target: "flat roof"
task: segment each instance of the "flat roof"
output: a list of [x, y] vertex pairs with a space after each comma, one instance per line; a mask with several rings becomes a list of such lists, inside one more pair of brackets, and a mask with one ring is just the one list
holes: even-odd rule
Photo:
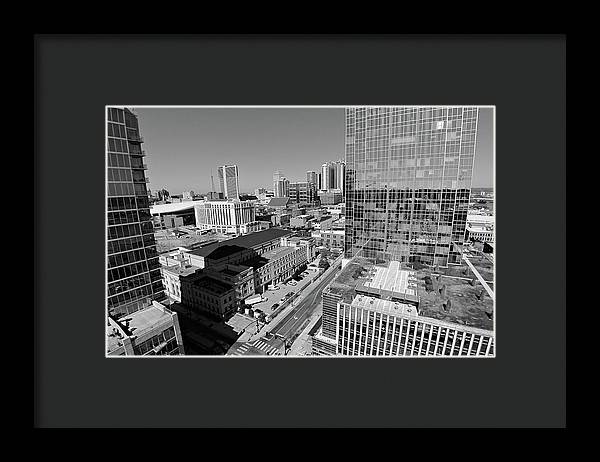
[[165, 306], [160, 307], [153, 304], [146, 308], [124, 316], [118, 319], [118, 323], [124, 327], [124, 330], [132, 335], [139, 335], [158, 326], [168, 321], [172, 321], [172, 313]]
[[274, 207], [273, 206], [277, 207], [278, 206], [287, 206], [288, 203], [290, 199], [287, 197], [274, 197], [269, 201], [268, 206]]
[[371, 270], [372, 274], [372, 278], [364, 282], [364, 286], [375, 289], [380, 289], [385, 291], [409, 294], [410, 295], [417, 296], [417, 285], [414, 271], [402, 270], [398, 261], [393, 261], [386, 267], [376, 266]]
[[186, 276], [190, 274], [192, 274], [197, 270], [200, 268], [196, 267], [195, 267], [191, 265], [184, 265], [184, 268], [179, 265], [172, 265], [170, 266], [162, 266], [162, 269], [169, 272], [174, 274]]
[[274, 249], [263, 254], [262, 257], [263, 257], [269, 260], [273, 259], [280, 258], [288, 254], [297, 250], [297, 248], [295, 247], [289, 247], [285, 246], [287, 247], [277, 247]]
[[400, 302], [380, 299], [364, 295], [358, 294], [354, 299], [351, 304], [353, 306], [370, 310], [385, 314], [396, 315], [408, 315], [416, 317], [418, 316], [417, 309], [414, 305], [405, 304]]
[[221, 281], [212, 278], [208, 276], [204, 276], [204, 277], [193, 282], [193, 285], [196, 287], [206, 289], [207, 291], [217, 295], [222, 295], [234, 289], [229, 285]]
[[479, 223], [494, 224], [495, 220], [495, 219], [494, 215], [489, 215], [471, 214], [467, 214], [467, 223], [472, 222]]
[[[465, 325], [487, 330], [493, 330], [493, 316], [494, 302], [480, 284], [471, 285], [464, 277], [451, 277], [443, 275], [438, 279], [431, 269], [413, 270], [402, 269], [403, 264], [396, 262], [375, 265], [371, 260], [363, 257], [356, 257], [349, 261], [331, 283], [325, 291], [339, 296], [343, 302], [350, 304], [358, 294], [385, 300], [413, 302], [418, 302], [419, 317], [428, 317], [455, 324]], [[451, 307], [444, 306], [449, 298]], [[445, 294], [439, 293], [445, 285]]]
[[194, 201], [187, 201], [185, 202], [172, 203], [164, 204], [157, 204], [150, 206], [150, 212], [152, 215], [156, 215], [181, 211], [194, 208]]

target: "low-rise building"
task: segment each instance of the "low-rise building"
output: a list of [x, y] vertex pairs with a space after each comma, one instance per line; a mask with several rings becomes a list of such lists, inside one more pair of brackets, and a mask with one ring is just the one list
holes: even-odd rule
[[330, 229], [334, 221], [333, 216], [329, 215], [323, 215], [318, 218], [316, 218], [312, 228], [316, 230], [325, 230]]
[[290, 227], [295, 228], [302, 228], [308, 226], [310, 222], [311, 224], [311, 218], [313, 222], [314, 221], [313, 217], [305, 214], [306, 215], [299, 215], [291, 218], [290, 223]]
[[154, 300], [151, 305], [143, 309], [115, 319], [109, 316], [107, 319], [106, 334], [107, 355], [112, 356], [185, 355], [184, 348], [177, 314], [158, 302]]
[[192, 310], [207, 313], [221, 319], [225, 319], [234, 313], [239, 305], [234, 287], [226, 283], [208, 276], [202, 271], [198, 271], [181, 278], [181, 303]]
[[343, 202], [343, 193], [339, 190], [329, 190], [327, 191], [323, 191], [319, 192], [319, 197], [321, 205], [335, 205]]
[[342, 229], [327, 229], [325, 230], [318, 230], [312, 232], [312, 237], [316, 239], [316, 244], [319, 246], [342, 248], [344, 247], [345, 231]]

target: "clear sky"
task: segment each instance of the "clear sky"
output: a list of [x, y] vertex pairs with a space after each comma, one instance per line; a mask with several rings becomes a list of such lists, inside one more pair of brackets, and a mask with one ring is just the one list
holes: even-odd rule
[[[318, 171], [324, 162], [344, 158], [344, 108], [134, 108], [139, 116], [140, 129], [147, 155], [145, 160], [148, 165], [149, 188], [153, 191], [164, 188], [172, 194], [180, 194], [187, 189], [203, 194], [211, 190], [211, 168], [217, 191], [218, 187], [216, 168], [222, 165], [237, 164], [239, 172], [239, 183], [241, 191], [251, 193], [258, 187], [273, 188], [273, 172], [279, 170], [291, 181], [306, 181], [306, 170]], [[472, 187], [491, 187], [493, 183], [493, 114], [493, 110], [485, 108], [480, 111], [479, 130]]]

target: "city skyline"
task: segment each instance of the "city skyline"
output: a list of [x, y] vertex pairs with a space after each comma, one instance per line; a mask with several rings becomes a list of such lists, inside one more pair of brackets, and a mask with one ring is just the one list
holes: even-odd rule
[[[333, 161], [344, 160], [344, 107], [169, 107], [134, 107], [144, 131], [146, 158], [150, 171], [148, 187], [153, 192], [164, 188], [172, 194], [181, 194], [188, 189], [203, 194], [211, 190], [211, 172], [215, 179], [219, 165], [238, 165], [240, 193], [251, 193], [257, 188], [271, 189], [273, 185], [273, 173], [279, 169], [290, 182], [305, 181], [307, 170], [319, 172], [323, 163]], [[482, 107], [480, 113], [480, 122], [472, 184], [473, 188], [493, 188], [493, 107]]]

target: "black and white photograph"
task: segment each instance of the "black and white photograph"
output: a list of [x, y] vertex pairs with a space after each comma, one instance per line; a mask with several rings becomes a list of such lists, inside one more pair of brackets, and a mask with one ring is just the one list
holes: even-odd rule
[[[566, 428], [566, 34], [130, 34], [38, 34], [34, 36], [34, 428], [226, 429], [227, 441], [234, 441], [230, 429], [257, 430], [253, 448], [275, 455], [276, 429]], [[202, 431], [199, 445], [221, 446]]]
[[110, 357], [183, 356], [288, 358], [293, 357], [494, 357], [496, 349], [494, 282], [495, 235], [494, 152], [494, 106], [282, 106], [176, 107], [106, 106], [107, 278], [106, 354]]

